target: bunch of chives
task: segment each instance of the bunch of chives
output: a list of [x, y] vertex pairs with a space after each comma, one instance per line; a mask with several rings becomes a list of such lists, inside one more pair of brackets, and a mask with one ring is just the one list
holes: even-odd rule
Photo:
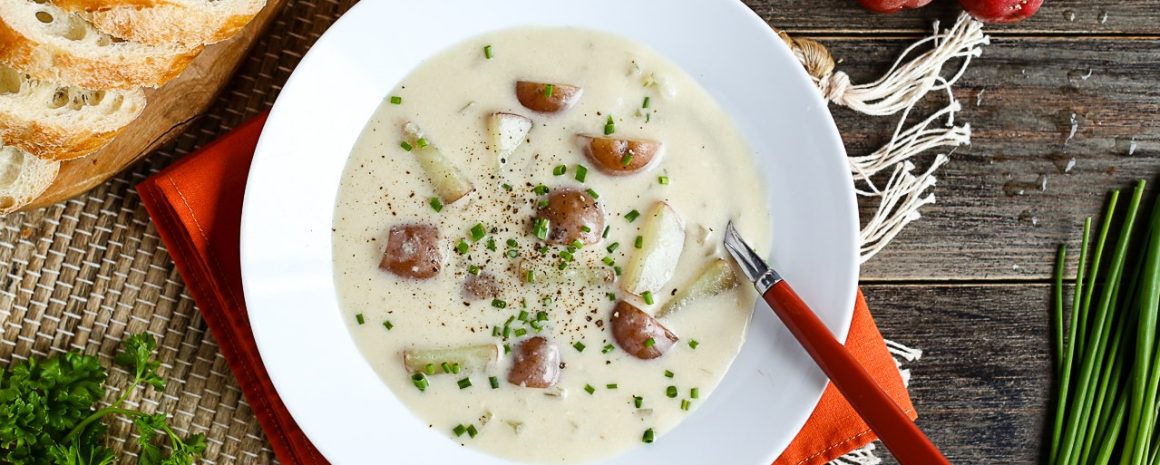
[[1160, 201], [1148, 212], [1140, 213], [1145, 183], [1139, 180], [1126, 207], [1118, 209], [1119, 191], [1112, 191], [1094, 245], [1091, 241], [1092, 219], [1085, 219], [1070, 315], [1065, 325], [1064, 270], [1068, 248], [1060, 247], [1055, 268], [1055, 286], [1052, 303], [1058, 393], [1052, 422], [1049, 462], [1054, 465], [1160, 465], [1160, 429], [1156, 426], [1160, 405], [1160, 354], [1156, 344], [1157, 314], [1160, 307]]

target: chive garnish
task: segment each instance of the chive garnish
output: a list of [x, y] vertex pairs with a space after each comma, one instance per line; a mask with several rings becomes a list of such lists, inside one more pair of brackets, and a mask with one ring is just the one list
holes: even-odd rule
[[465, 426], [461, 424], [460, 424], [456, 426], [455, 426], [452, 431], [458, 437], [463, 435], [466, 431], [467, 430]]
[[483, 47], [483, 51], [485, 58], [490, 60], [493, 56], [492, 51], [492, 47], [490, 44]]
[[617, 297], [615, 293], [610, 292], [606, 294], [609, 300], [612, 301], [616, 301]]
[[602, 349], [602, 353], [606, 354], [614, 350], [614, 346], [611, 344], [606, 344]]
[[654, 303], [654, 298], [651, 292], [652, 291], [645, 291], [641, 296], [645, 302], [645, 303], [649, 305], [653, 305]]
[[614, 259], [610, 256], [605, 256], [602, 260], [603, 263], [607, 266], [613, 266], [615, 263]]
[[509, 326], [505, 326], [502, 331], [502, 337], [506, 339], [510, 337], [511, 333], [511, 329]]
[[470, 236], [473, 242], [477, 242], [486, 236], [486, 230], [482, 223], [477, 223], [471, 228], [470, 232]]
[[693, 339], [691, 340], [690, 340], [688, 344], [690, 348], [695, 350], [699, 344], [699, 342], [697, 340]]
[[383, 325], [388, 331], [392, 330], [394, 326], [392, 322], [388, 320], [384, 320]]
[[548, 236], [548, 231], [550, 224], [548, 220], [544, 218], [537, 218], [534, 223], [533, 228], [534, 236], [541, 240], [546, 240]]
[[665, 370], [664, 372], [664, 376], [668, 378], [674, 378], [675, 374], [671, 371], [669, 370]]
[[527, 311], [523, 310], [521, 310], [517, 316], [517, 320], [525, 322], [529, 320], [528, 319], [529, 315]]
[[688, 411], [690, 407], [690, 401], [686, 399], [682, 399], [681, 402], [680, 406], [681, 410]]
[[595, 388], [589, 384], [584, 385], [584, 390], [591, 395], [595, 393]]
[[619, 247], [619, 242], [613, 242], [613, 243], [606, 247], [606, 249], [610, 254], [615, 252]]
[[587, 171], [588, 171], [586, 167], [582, 165], [576, 165], [575, 172], [575, 180], [579, 182], [585, 182], [586, 178]]
[[628, 222], [632, 222], [640, 216], [640, 213], [635, 209], [632, 210], [626, 214], [624, 216]]
[[524, 278], [525, 282], [530, 283], [535, 283], [535, 275], [533, 270], [527, 270], [525, 273]]
[[519, 254], [519, 251], [516, 249], [508, 249], [505, 253], [507, 257], [515, 259]]
[[546, 98], [550, 98], [553, 96], [554, 92], [554, 84], [545, 84], [544, 95]]
[[511, 185], [507, 183], [504, 183], [500, 186], [506, 191], [510, 191], [513, 189], [512, 185]]
[[615, 275], [615, 276], [619, 276], [622, 274], [622, 270], [620, 266], [615, 266], [613, 267]]
[[654, 437], [653, 428], [648, 428], [650, 429], [645, 430], [642, 436], [642, 441], [645, 443], [653, 443]]
[[560, 176], [566, 173], [566, 169], [567, 169], [566, 165], [557, 165], [553, 170], [553, 175], [556, 176]]
[[699, 388], [690, 388], [690, 398], [694, 399], [698, 399], [699, 397]]
[[648, 123], [650, 122], [651, 118], [651, 113], [646, 113], [645, 116], [645, 122]]
[[618, 389], [618, 385], [615, 383], [608, 383], [610, 384], [606, 384], [606, 388], [609, 389]]
[[499, 387], [499, 382], [497, 377], [493, 376], [492, 376], [490, 377], [489, 378], [489, 382], [492, 389], [498, 389]]
[[670, 398], [676, 398], [678, 394], [678, 390], [677, 390], [676, 386], [671, 386], [671, 385], [666, 388], [666, 396]]
[[402, 102], [402, 98], [398, 96], [391, 96], [390, 99], [390, 103], [397, 105], [401, 104]]
[[429, 201], [431, 208], [436, 212], [441, 212], [444, 206], [441, 200], [437, 197], [432, 197]]
[[514, 239], [507, 239], [505, 243], [508, 247], [513, 248], [518, 248], [518, 242]]
[[[602, 238], [607, 238], [610, 231], [610, 226], [606, 226], [602, 234]], [[596, 194], [590, 190], [589, 190], [590, 195], [591, 194]], [[594, 198], [597, 198], [597, 196], [593, 195]]]
[[639, 396], [633, 396], [634, 402], [634, 406], [638, 409], [642, 407], [643, 403], [643, 397]]
[[546, 296], [542, 299], [541, 303], [542, 305], [547, 306], [551, 305], [554, 301], [550, 297]]
[[632, 153], [633, 152], [628, 152], [622, 157], [621, 161], [622, 167], [626, 167], [630, 165], [634, 157]]
[[591, 188], [587, 188], [586, 191], [594, 200], [600, 198], [599, 194], [593, 189]]
[[587, 233], [592, 231], [590, 227], [587, 225], [582, 225], [580, 228], [581, 231]]
[[468, 252], [469, 246], [465, 241], [461, 239], [456, 245], [455, 249], [458, 254], [462, 255]]
[[449, 363], [447, 362], [442, 362], [440, 366], [440, 367], [444, 373], [450, 373], [451, 371], [451, 367]]
[[606, 123], [604, 127], [604, 135], [612, 135], [615, 131], [615, 123], [613, 118], [610, 114], [607, 119]]
[[538, 184], [540, 185], [535, 186], [534, 191], [537, 195], [543, 195], [548, 193], [549, 192], [549, 188], [542, 184]]
[[424, 138], [420, 138], [416, 140], [416, 145], [421, 148], [425, 147], [429, 145], [428, 141]]
[[650, 348], [654, 346], [656, 342], [654, 338], [650, 337], [650, 338], [646, 339], [644, 343], [645, 348]]
[[557, 268], [560, 270], [564, 270], [567, 269], [568, 266], [567, 261], [562, 261], [558, 264]]
[[643, 245], [643, 237], [638, 235], [635, 239], [634, 242], [634, 247], [637, 249], [641, 249]]
[[583, 352], [586, 347], [582, 342], [579, 341], [575, 343], [574, 342], [573, 347], [579, 352]]
[[502, 335], [501, 328], [498, 326], [494, 326], [493, 329], [492, 333], [493, 337], [501, 337]]
[[583, 247], [583, 243], [578, 239], [575, 239], [569, 244], [570, 248], [573, 248], [577, 250], [581, 249]]
[[496, 298], [491, 301], [491, 306], [502, 309], [507, 307], [507, 303], [500, 299]]
[[511, 349], [510, 350], [510, 345], [505, 343], [506, 344], [503, 344], [504, 353], [505, 355], [509, 353], [510, 353]]
[[464, 378], [460, 380], [457, 383], [460, 389], [464, 389], [468, 387], [472, 386], [472, 384], [470, 378]]
[[469, 437], [474, 438], [478, 433], [478, 431], [474, 425], [469, 425], [466, 427], [466, 431], [469, 436]]
[[644, 96], [642, 104], [642, 108], [649, 108], [650, 106], [650, 97], [648, 96]]
[[416, 373], [412, 376], [412, 380], [415, 387], [422, 392], [425, 391], [429, 384], [427, 378], [421, 373]]
[[478, 276], [481, 272], [481, 268], [477, 265], [469, 265], [468, 270], [469, 274]]
[[412, 145], [405, 141], [401, 141], [403, 142], [400, 142], [400, 147], [404, 150], [408, 152], [412, 151], [413, 148]]
[[658, 183], [662, 185], [668, 185], [669, 183], [669, 177], [667, 176], [663, 176], [663, 175], [658, 177]]
[[517, 337], [522, 337], [527, 334], [527, 330], [524, 328], [516, 328], [514, 331], [514, 335]]
[[497, 249], [496, 244], [494, 238], [489, 237], [486, 243], [486, 248], [490, 251], [496, 251]]
[[358, 325], [363, 325], [365, 322], [364, 314], [360, 313], [356, 314], [355, 318]]
[[543, 209], [548, 207], [549, 203], [550, 202], [546, 199], [542, 199], [537, 202], [537, 208], [539, 209]]
[[544, 311], [538, 311], [536, 317], [536, 321], [547, 321], [549, 318], [548, 312]]
[[430, 363], [426, 364], [423, 370], [427, 375], [434, 375], [436, 372], [436, 368], [434, 364]]

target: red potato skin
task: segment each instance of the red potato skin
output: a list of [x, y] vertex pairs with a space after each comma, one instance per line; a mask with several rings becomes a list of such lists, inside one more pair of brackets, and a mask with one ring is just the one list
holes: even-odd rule
[[[594, 165], [602, 172], [609, 175], [620, 176], [634, 174], [642, 171], [659, 159], [663, 150], [663, 143], [654, 141], [621, 139], [605, 137], [579, 136], [580, 141], [583, 146], [585, 154]], [[623, 165], [623, 157], [631, 151], [633, 156], [628, 165]]]
[[960, 0], [961, 6], [970, 14], [977, 19], [986, 23], [1014, 23], [1030, 17], [1036, 13], [1042, 4], [1044, 0]]
[[422, 280], [434, 277], [440, 272], [443, 260], [439, 247], [439, 232], [435, 226], [426, 224], [404, 224], [392, 226], [389, 233], [387, 247], [379, 264], [379, 268], [405, 278]]
[[[679, 340], [677, 336], [650, 315], [636, 307], [624, 301], [619, 301], [613, 310], [610, 322], [613, 336], [619, 346], [628, 353], [640, 359], [648, 360], [660, 357]], [[655, 343], [649, 347], [646, 342], [651, 337]]]
[[564, 111], [573, 106], [579, 99], [582, 93], [582, 88], [566, 84], [552, 83], [553, 88], [551, 97], [546, 95], [546, 88], [548, 83], [525, 81], [516, 81], [515, 90], [517, 98], [524, 107], [537, 112], [546, 113], [556, 113]]
[[557, 346], [543, 337], [536, 336], [520, 343], [513, 352], [513, 364], [508, 376], [508, 382], [517, 386], [533, 388], [546, 388], [554, 386], [558, 381], [560, 374], [560, 356]]
[[[605, 213], [601, 205], [586, 192], [575, 189], [561, 189], [548, 194], [548, 203], [546, 207], [539, 209], [536, 216], [548, 220], [549, 224], [548, 242], [556, 244], [569, 244], [578, 239], [584, 244], [593, 244], [600, 241], [605, 222]], [[584, 226], [588, 226], [588, 232], [582, 231]]]
[[860, 5], [870, 11], [877, 13], [883, 13], [887, 14], [896, 13], [906, 9], [916, 9], [925, 6], [931, 2], [931, 0], [857, 0]]

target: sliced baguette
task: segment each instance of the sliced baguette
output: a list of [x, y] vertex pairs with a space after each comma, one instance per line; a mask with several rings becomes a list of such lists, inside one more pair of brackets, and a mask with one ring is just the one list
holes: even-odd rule
[[252, 20], [265, 5], [266, 0], [56, 0], [55, 4], [67, 10], [79, 12], [99, 30], [116, 37], [148, 44], [180, 43], [190, 47], [218, 42], [231, 37]]
[[29, 75], [0, 64], [0, 140], [40, 158], [60, 161], [82, 157], [96, 151], [106, 144], [141, 113], [146, 104], [145, 95], [140, 89], [123, 91], [113, 90], [89, 90], [32, 79]]
[[42, 193], [51, 185], [59, 170], [60, 162], [43, 160], [14, 147], [6, 146], [0, 143], [0, 214], [10, 213], [29, 203]]
[[180, 74], [200, 50], [200, 46], [192, 48], [178, 44], [152, 45], [119, 39], [99, 31], [77, 14], [67, 12], [43, 0], [0, 0], [0, 61], [27, 73], [36, 79], [63, 83], [89, 89], [130, 89], [136, 87], [157, 87]]

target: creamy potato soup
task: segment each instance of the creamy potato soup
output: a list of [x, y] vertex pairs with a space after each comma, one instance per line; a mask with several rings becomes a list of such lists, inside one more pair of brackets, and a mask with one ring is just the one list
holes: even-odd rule
[[336, 281], [344, 316], [363, 355], [399, 399], [432, 428], [457, 443], [520, 461], [546, 463], [589, 461], [659, 441], [710, 396], [740, 349], [756, 295], [725, 256], [720, 239], [731, 217], [748, 239], [764, 247], [770, 243], [769, 210], [752, 155], [729, 117], [689, 75], [653, 51], [617, 36], [571, 28], [518, 28], [485, 35], [460, 44], [423, 62], [384, 99], [350, 154], [338, 197], [333, 232]]

